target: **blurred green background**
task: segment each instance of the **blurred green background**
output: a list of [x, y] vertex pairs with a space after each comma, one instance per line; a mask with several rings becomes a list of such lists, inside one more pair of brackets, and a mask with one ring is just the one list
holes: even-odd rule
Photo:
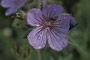
[[[90, 60], [90, 0], [48, 0], [48, 3], [54, 3], [62, 5], [65, 9], [65, 13], [66, 12], [70, 14], [74, 17], [75, 17], [76, 20], [78, 25], [76, 27], [74, 31], [69, 35], [68, 34], [69, 44], [66, 48], [59, 52], [57, 52], [51, 49], [48, 45], [48, 44], [46, 45], [44, 49], [40, 50], [38, 50], [38, 51], [34, 49], [29, 45], [27, 40], [26, 37], [29, 31], [30, 32], [32, 29], [32, 27], [26, 25], [26, 23], [21, 24], [17, 26], [17, 23], [25, 22], [26, 21], [16, 19], [12, 19], [11, 16], [15, 16], [15, 14], [13, 14], [10, 16], [5, 16], [4, 14], [6, 10], [4, 7], [3, 9], [0, 5], [0, 60]], [[37, 7], [39, 7], [40, 3], [40, 2], [37, 1], [39, 0], [28, 0], [24, 7], [22, 8], [17, 11], [17, 16], [19, 16], [18, 14], [21, 10], [25, 12], [25, 14], [28, 10], [29, 9]], [[21, 16], [22, 17], [24, 18], [24, 16]]]

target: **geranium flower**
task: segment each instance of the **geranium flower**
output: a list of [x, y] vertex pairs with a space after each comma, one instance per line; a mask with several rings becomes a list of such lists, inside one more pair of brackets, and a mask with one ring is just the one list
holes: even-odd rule
[[18, 11], [16, 10], [20, 8], [25, 4], [26, 0], [1, 0], [1, 6], [5, 8], [9, 8], [8, 9], [5, 14], [7, 16], [8, 16], [16, 11]]
[[[45, 5], [42, 10], [35, 8], [34, 8], [30, 10], [29, 11], [27, 15], [27, 24], [32, 25], [30, 26], [34, 26], [37, 28], [35, 29], [29, 33], [28, 37], [27, 38], [29, 42], [30, 45], [34, 47], [33, 48], [37, 49], [41, 49], [45, 47], [46, 42], [48, 39], [48, 43], [49, 45], [53, 50], [60, 51], [68, 45], [68, 40], [66, 36], [66, 34], [70, 33], [72, 29], [76, 23], [74, 18], [68, 14], [61, 14], [63, 11], [64, 10], [62, 6], [55, 4], [48, 4], [50, 5]], [[72, 25], [73, 27], [70, 26]]]

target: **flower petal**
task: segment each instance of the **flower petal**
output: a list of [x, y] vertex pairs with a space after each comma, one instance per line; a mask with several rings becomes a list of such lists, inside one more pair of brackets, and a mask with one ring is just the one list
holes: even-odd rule
[[7, 16], [8, 16], [16, 11], [18, 9], [10, 8], [5, 12], [6, 17]]
[[45, 17], [54, 18], [55, 18], [60, 15], [63, 11], [64, 10], [62, 6], [55, 4], [48, 4], [50, 5], [46, 5], [43, 9], [42, 12], [43, 10], [43, 15], [45, 15]]
[[59, 16], [57, 20], [53, 23], [53, 26], [56, 30], [59, 29], [59, 31], [63, 33], [67, 33], [69, 29], [70, 25], [69, 26], [70, 22], [70, 19], [68, 15], [61, 15], [63, 16]]
[[69, 16], [70, 20], [70, 25], [69, 30], [67, 34], [69, 34], [73, 31], [77, 24], [76, 23], [75, 18], [74, 18], [71, 16]]
[[[69, 34], [73, 29], [76, 24], [75, 19], [71, 16], [69, 14], [65, 14], [63, 15], [58, 17], [58, 19], [53, 23], [53, 27], [56, 29], [58, 29], [63, 33]], [[71, 26], [72, 23], [73, 26]]]
[[34, 26], [39, 26], [43, 24], [44, 22], [42, 15], [42, 13], [40, 9], [35, 8], [30, 10], [29, 11], [27, 15], [27, 24]]
[[13, 8], [16, 4], [14, 3], [18, 0], [14, 1], [16, 0], [2, 0], [1, 2], [1, 6], [5, 8], [8, 8], [13, 6]]
[[20, 8], [25, 4], [26, 0], [2, 0], [1, 2], [1, 6], [5, 8], [9, 8], [9, 10], [13, 9], [11, 10], [15, 9], [16, 10], [9, 12], [11, 11], [8, 12], [7, 10], [6, 15], [6, 16], [10, 15], [10, 14], [15, 12], [18, 8]]
[[26, 1], [27, 0], [2, 0], [1, 2], [1, 6], [5, 8], [11, 7], [9, 8], [14, 7], [15, 8], [16, 7], [20, 7], [24, 5]]
[[53, 49], [57, 51], [60, 51], [67, 46], [68, 42], [68, 40], [65, 34], [61, 33], [60, 32], [53, 29], [54, 30], [48, 30], [48, 34], [47, 32], [48, 36], [48, 40], [49, 46]]
[[43, 1], [39, 0], [40, 4], [43, 3], [43, 8], [46, 4], [47, 6], [47, 0], [41, 0]]
[[43, 8], [46, 4], [47, 6], [47, 0], [43, 0]]
[[29, 44], [35, 48], [36, 49], [41, 49], [45, 47], [46, 41], [46, 30], [45, 30], [41, 27], [37, 27], [39, 28], [35, 29], [29, 33], [28, 38]]

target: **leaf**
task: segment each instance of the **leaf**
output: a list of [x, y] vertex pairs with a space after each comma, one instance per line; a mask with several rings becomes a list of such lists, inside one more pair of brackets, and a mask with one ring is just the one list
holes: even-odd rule
[[54, 60], [54, 59], [51, 55], [50, 60]]
[[74, 46], [79, 47], [76, 41], [72, 39], [68, 36], [67, 36], [69, 41], [69, 45], [70, 44]]
[[29, 56], [24, 60], [38, 60], [38, 55], [36, 50], [32, 48], [30, 48], [30, 52]]
[[31, 31], [34, 29], [32, 28], [28, 29], [27, 31], [22, 34], [21, 38], [27, 38], [27, 36], [30, 32]]
[[13, 22], [12, 26], [16, 28], [17, 27], [17, 23], [20, 21], [17, 19], [16, 18]]

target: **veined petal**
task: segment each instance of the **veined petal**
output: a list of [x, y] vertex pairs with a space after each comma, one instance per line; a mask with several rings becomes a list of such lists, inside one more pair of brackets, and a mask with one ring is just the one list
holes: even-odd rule
[[60, 32], [53, 29], [54, 30], [48, 30], [48, 34], [47, 32], [48, 36], [47, 35], [48, 39], [48, 42], [50, 47], [55, 50], [58, 51], [60, 51], [67, 46], [68, 42], [68, 40], [65, 34], [61, 33]]
[[42, 12], [43, 10], [43, 15], [46, 17], [51, 18], [55, 18], [61, 14], [63, 12], [64, 8], [62, 6], [55, 4], [48, 4], [50, 5], [46, 5], [43, 9]]
[[29, 11], [27, 15], [27, 23], [30, 25], [35, 26], [39, 26], [43, 24], [44, 22], [42, 15], [42, 13], [40, 9], [35, 8], [30, 10]]
[[58, 30], [63, 33], [68, 33], [68, 31], [70, 26], [69, 23], [70, 25], [70, 20], [69, 15], [61, 15], [63, 16], [59, 16], [55, 22], [53, 23], [53, 27], [57, 30]]
[[58, 17], [58, 19], [53, 23], [53, 27], [56, 29], [58, 29], [62, 32], [68, 34], [75, 28], [76, 22], [74, 18], [68, 14], [64, 14], [64, 15]]
[[46, 30], [41, 27], [39, 27], [35, 29], [29, 33], [28, 38], [29, 44], [35, 48], [36, 49], [41, 49], [45, 47], [46, 41]]

